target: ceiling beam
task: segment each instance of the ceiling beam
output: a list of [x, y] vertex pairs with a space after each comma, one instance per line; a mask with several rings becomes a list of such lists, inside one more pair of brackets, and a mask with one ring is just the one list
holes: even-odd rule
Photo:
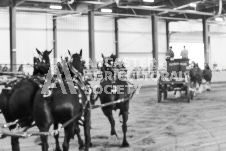
[[[188, 7], [190, 7], [190, 3], [186, 4], [175, 8], [172, 10], [177, 10], [182, 9]], [[162, 15], [168, 13], [168, 11], [164, 11], [164, 12], [159, 13], [156, 15]], [[197, 4], [201, 3], [201, 1], [196, 1], [198, 2], [193, 2], [191, 3]]]
[[151, 6], [149, 7], [145, 6], [147, 7], [139, 6], [120, 6], [119, 4], [119, 0], [116, 0], [117, 7], [119, 8], [130, 9], [128, 8], [133, 9], [139, 9], [144, 10], [157, 11], [161, 11], [165, 12], [164, 11], [176, 13], [187, 14], [192, 14], [201, 15], [212, 16], [215, 14], [211, 13], [198, 11], [188, 10], [175, 10], [171, 9], [155, 8], [151, 7]]
[[[29, 7], [16, 7], [16, 10], [21, 11], [36, 12], [48, 13], [57, 14], [65, 13], [69, 14], [73, 11], [61, 10], [47, 9], [38, 8], [36, 7], [37, 8], [34, 7], [30, 8], [32, 7], [27, 8]], [[74, 12], [74, 11], [72, 12], [77, 13], [79, 12]]]
[[28, 0], [21, 0], [18, 2], [16, 2], [16, 6], [18, 6], [22, 4]]
[[67, 15], [82, 14], [90, 12], [88, 11], [93, 11], [91, 10], [95, 11], [102, 8], [106, 7], [115, 3], [115, 1], [114, 0], [110, 0], [110, 2], [101, 2], [101, 5], [102, 3], [104, 4], [99, 6], [92, 8], [86, 8], [79, 11], [72, 11], [68, 13], [63, 13], [58, 16], [61, 17], [62, 17], [66, 15]]
[[97, 5], [101, 5], [105, 4], [105, 2], [93, 1], [76, 1], [79, 3], [92, 4]]
[[33, 2], [37, 2], [50, 3], [62, 3], [62, 1], [60, 0], [25, 0], [28, 1]]
[[104, 4], [100, 6], [94, 8], [94, 10], [96, 10], [106, 7], [115, 3], [115, 1], [113, 0], [112, 1]]

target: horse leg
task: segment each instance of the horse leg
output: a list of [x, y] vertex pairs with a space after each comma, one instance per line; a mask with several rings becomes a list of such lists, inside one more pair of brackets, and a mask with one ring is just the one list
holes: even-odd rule
[[210, 91], [211, 89], [211, 81], [207, 81], [207, 91]]
[[85, 151], [88, 151], [90, 146], [92, 146], [90, 132], [90, 111], [87, 110], [85, 113], [84, 128], [85, 143]]
[[[50, 126], [54, 123], [52, 122], [53, 120], [50, 114], [43, 115], [42, 114], [43, 113], [40, 113], [38, 114], [43, 116], [40, 116], [40, 118], [37, 118], [35, 121], [38, 128], [40, 132], [49, 132], [49, 130]], [[45, 135], [41, 135], [40, 138], [41, 139], [42, 151], [48, 151], [48, 146], [49, 148], [48, 141], [48, 134], [47, 136]], [[48, 113], [47, 111], [46, 113]]]
[[199, 89], [199, 83], [197, 82], [195, 86], [196, 86], [196, 91], [200, 90]]
[[206, 91], [209, 91], [209, 81], [206, 81], [206, 85], [205, 83], [206, 87]]
[[200, 89], [201, 93], [203, 93], [203, 88], [204, 90], [203, 85], [201, 80], [200, 85], [200, 87], [201, 91]]
[[12, 151], [20, 151], [19, 142], [19, 138], [13, 137], [11, 137], [11, 141]]
[[74, 128], [73, 130], [73, 125], [71, 125], [69, 126], [64, 128], [65, 136], [64, 137], [64, 141], [62, 147], [63, 147], [63, 151], [68, 151], [69, 149], [69, 143], [71, 138], [73, 138], [73, 134], [74, 130], [73, 132]]
[[209, 92], [211, 89], [211, 81], [209, 81]]
[[195, 97], [196, 95], [196, 82], [191, 82], [191, 85], [190, 86], [192, 90], [191, 90], [194, 94]]
[[[48, 146], [49, 148], [48, 141], [48, 136], [44, 135], [41, 135], [40, 137], [42, 144], [42, 151], [48, 151]], [[40, 132], [48, 132], [49, 131], [49, 127], [44, 127], [46, 128], [39, 128]]]
[[112, 110], [103, 110], [103, 111], [105, 115], [108, 119], [111, 125], [111, 135], [116, 135], [114, 136], [118, 137], [116, 132], [115, 129], [115, 121], [113, 117]]
[[79, 150], [83, 149], [84, 145], [83, 141], [80, 135], [80, 129], [78, 123], [77, 123], [75, 127], [75, 132], [77, 136], [79, 145]]
[[128, 111], [124, 111], [123, 113], [122, 111], [123, 121], [122, 127], [123, 133], [123, 140], [122, 147], [128, 147], [129, 145], [129, 144], [126, 139], [127, 127], [128, 113]]
[[[59, 133], [55, 134], [54, 135], [56, 145], [56, 147], [55, 151], [61, 151], [59, 143]], [[57, 130], [58, 128], [58, 123], [54, 123], [54, 130]]]

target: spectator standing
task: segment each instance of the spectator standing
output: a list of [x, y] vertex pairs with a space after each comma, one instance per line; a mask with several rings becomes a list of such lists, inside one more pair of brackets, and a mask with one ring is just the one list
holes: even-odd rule
[[181, 55], [182, 59], [188, 59], [188, 50], [185, 49], [185, 45], [184, 48], [181, 52], [180, 57]]
[[167, 52], [166, 54], [167, 58], [174, 58], [174, 53], [172, 49], [172, 46], [170, 46], [170, 48]]

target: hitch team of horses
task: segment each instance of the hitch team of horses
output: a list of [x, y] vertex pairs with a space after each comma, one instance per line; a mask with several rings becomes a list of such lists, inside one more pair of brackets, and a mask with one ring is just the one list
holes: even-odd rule
[[[107, 117], [111, 125], [110, 135], [118, 137], [115, 128], [115, 122], [112, 111], [119, 109], [119, 116], [121, 117], [123, 136], [122, 147], [128, 147], [129, 143], [127, 140], [127, 125], [129, 110], [129, 106], [130, 100], [133, 96], [136, 90], [131, 92], [130, 87], [131, 83], [125, 78], [121, 80], [115, 70], [126, 70], [123, 64], [118, 66], [116, 61], [117, 59], [115, 55], [113, 55], [106, 57], [102, 54], [103, 61], [101, 69], [103, 78], [100, 82], [100, 87], [105, 89], [101, 93], [95, 94], [93, 88], [84, 77], [83, 71], [85, 67], [82, 58], [82, 50], [78, 53], [72, 54], [68, 50], [69, 58], [63, 59], [62, 57], [62, 62], [57, 63], [57, 71], [54, 76], [50, 72], [50, 61], [49, 56], [52, 51], [47, 51], [42, 52], [36, 49], [37, 52], [40, 57], [38, 58], [34, 57], [34, 70], [32, 76], [21, 76], [16, 80], [6, 84], [0, 95], [0, 109], [7, 123], [5, 126], [12, 130], [19, 126], [22, 130], [22, 134], [14, 132], [5, 132], [0, 130], [0, 134], [4, 137], [11, 136], [12, 151], [20, 151], [19, 138], [28, 136], [26, 132], [31, 127], [37, 126], [40, 132], [41, 133], [33, 133], [33, 135], [40, 135], [41, 141], [42, 151], [48, 151], [48, 138], [50, 130], [50, 126], [53, 125], [54, 127], [53, 135], [55, 139], [56, 149], [57, 151], [61, 150], [59, 139], [59, 130], [64, 129], [64, 139], [62, 147], [64, 151], [68, 151], [70, 139], [74, 138], [75, 134], [78, 139], [79, 149], [83, 149], [87, 151], [92, 146], [90, 130], [91, 130], [91, 110], [97, 108], [101, 107], [104, 115]], [[196, 83], [201, 84], [202, 78], [204, 78], [207, 82], [211, 83], [211, 71], [207, 64], [202, 74], [197, 65], [191, 69], [189, 75], [193, 85]], [[80, 126], [82, 126], [84, 130], [85, 143], [84, 144], [80, 134]], [[160, 94], [163, 92], [166, 93], [167, 89], [162, 89], [162, 84], [157, 88], [161, 89]], [[95, 107], [95, 103], [99, 97], [101, 105]], [[118, 93], [118, 87], [123, 85], [123, 89]], [[75, 93], [71, 93], [73, 89]], [[62, 126], [58, 127], [60, 123]], [[190, 86], [190, 80], [188, 82]]]

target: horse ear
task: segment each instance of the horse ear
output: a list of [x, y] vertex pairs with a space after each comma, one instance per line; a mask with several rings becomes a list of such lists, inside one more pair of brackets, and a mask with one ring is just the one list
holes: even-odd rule
[[52, 48], [49, 52], [48, 50], [48, 55], [52, 52]]
[[82, 48], [80, 51], [80, 57], [82, 57]]
[[104, 58], [103, 52], [102, 54], [102, 58]]
[[69, 49], [68, 52], [71, 57], [71, 53]]
[[42, 55], [42, 53], [36, 48], [37, 53], [40, 55]]

